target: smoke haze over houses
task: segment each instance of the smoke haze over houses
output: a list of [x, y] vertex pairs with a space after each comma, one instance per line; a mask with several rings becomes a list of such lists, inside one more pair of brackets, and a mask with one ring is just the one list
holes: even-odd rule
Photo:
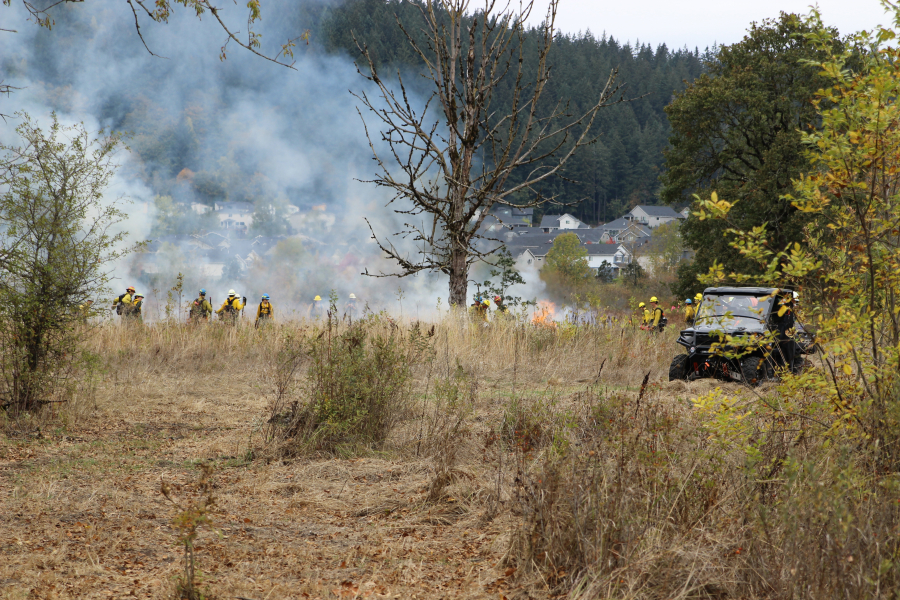
[[[169, 25], [145, 24], [141, 30], [150, 49], [166, 58], [150, 57], [136, 34], [131, 13], [110, 4], [59, 5], [52, 32], [26, 23], [24, 11], [17, 3], [2, 9], [5, 21], [25, 24], [15, 33], [0, 33], [0, 79], [20, 89], [1, 101], [2, 113], [27, 112], [44, 124], [52, 110], [66, 123], [82, 121], [91, 133], [102, 129], [129, 133], [131, 152], [120, 153], [121, 166], [107, 197], [130, 197], [126, 226], [134, 242], [148, 239], [157, 214], [155, 196], [170, 196], [177, 202], [192, 203], [272, 201], [300, 209], [289, 221], [308, 228], [299, 232], [321, 243], [305, 243], [294, 272], [250, 273], [240, 292], [252, 300], [267, 291], [276, 306], [301, 310], [316, 294], [326, 298], [333, 288], [343, 301], [351, 292], [375, 308], [395, 308], [398, 285], [405, 291], [404, 310], [430, 311], [442, 296], [446, 305], [446, 278], [439, 274], [397, 279], [377, 279], [360, 275], [362, 270], [392, 272], [393, 266], [383, 261], [363, 218], [368, 218], [381, 237], [404, 228], [386, 204], [390, 198], [375, 186], [357, 181], [371, 179], [376, 167], [350, 90], [361, 91], [367, 84], [347, 57], [325, 54], [315, 43], [296, 47], [296, 71], [270, 63], [234, 46], [225, 62], [217, 57], [225, 34], [210, 22], [176, 11]], [[291, 17], [287, 1], [265, 4], [261, 28], [265, 51], [272, 51], [278, 41], [299, 36], [307, 27], [300, 16]], [[205, 286], [218, 301], [237, 283], [210, 280], [187, 254], [181, 267], [177, 253], [173, 262], [164, 266], [171, 281], [154, 280], [163, 295], [179, 271], [186, 273], [185, 297], [194, 295], [196, 287]], [[144, 287], [130, 261], [116, 267], [114, 289], [133, 283]], [[16, 118], [0, 124], [3, 143], [15, 143]], [[229, 8], [231, 18], [240, 17], [243, 9]]]

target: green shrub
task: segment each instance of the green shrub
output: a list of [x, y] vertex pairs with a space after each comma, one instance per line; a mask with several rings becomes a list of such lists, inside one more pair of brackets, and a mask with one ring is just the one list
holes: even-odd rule
[[306, 382], [299, 386], [299, 398], [295, 399], [283, 382], [276, 386], [277, 395], [272, 422], [276, 428], [272, 435], [285, 453], [293, 454], [306, 451], [333, 453], [355, 452], [365, 448], [377, 448], [382, 446], [394, 426], [408, 411], [412, 370], [430, 351], [429, 339], [434, 331], [423, 333], [416, 323], [406, 332], [382, 315], [370, 316], [345, 326], [331, 320], [307, 338], [286, 344], [279, 362], [279, 371], [295, 373], [299, 363], [308, 364]]

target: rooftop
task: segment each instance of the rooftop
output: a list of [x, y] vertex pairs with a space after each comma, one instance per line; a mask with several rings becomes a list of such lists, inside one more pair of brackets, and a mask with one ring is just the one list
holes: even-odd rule
[[635, 210], [639, 209], [649, 216], [658, 217], [683, 218], [683, 215], [676, 211], [671, 206], [651, 205], [638, 205], [628, 213], [632, 214]]

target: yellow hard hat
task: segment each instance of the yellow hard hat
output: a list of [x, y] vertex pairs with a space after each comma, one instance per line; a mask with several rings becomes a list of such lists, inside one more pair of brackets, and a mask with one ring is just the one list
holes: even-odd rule
[[317, 294], [314, 298], [314, 301], [321, 301], [321, 297], [318, 295]]
[[654, 297], [651, 297], [650, 302], [654, 303], [658, 303], [658, 300], [656, 296], [652, 296]]
[[482, 303], [484, 304], [482, 305], [488, 306], [490, 305], [490, 301], [488, 299], [484, 299]]
[[644, 302], [640, 302], [638, 306], [640, 308], [641, 308], [645, 307], [645, 303]]
[[699, 293], [699, 292], [695, 295], [695, 299], [699, 301], [702, 300], [702, 293]]

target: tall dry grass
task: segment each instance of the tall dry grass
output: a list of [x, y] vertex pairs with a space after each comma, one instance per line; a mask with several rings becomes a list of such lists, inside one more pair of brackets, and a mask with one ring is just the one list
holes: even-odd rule
[[[458, 363], [490, 379], [517, 381], [532, 384], [553, 380], [565, 385], [593, 378], [623, 386], [639, 385], [647, 371], [652, 381], [664, 378], [671, 358], [679, 350], [673, 343], [679, 325], [673, 323], [664, 334], [650, 334], [628, 325], [615, 325], [608, 327], [578, 327], [562, 324], [551, 327], [536, 327], [522, 320], [498, 319], [486, 326], [457, 312], [421, 326], [434, 327], [433, 346], [435, 354], [433, 362], [452, 370]], [[179, 323], [128, 326], [120, 323], [106, 324], [87, 331], [84, 348], [103, 358], [111, 376], [127, 380], [139, 379], [149, 374], [202, 374], [226, 369], [258, 372], [273, 362], [288, 340], [319, 336], [327, 326], [324, 320], [296, 320], [256, 330], [249, 321], [234, 327], [213, 323], [196, 326]], [[374, 326], [385, 331], [395, 325], [407, 330], [416, 322], [384, 318]], [[347, 321], [336, 324], [339, 331], [347, 328]]]
[[[894, 597], [900, 588], [900, 477], [883, 471], [857, 440], [843, 434], [827, 411], [810, 418], [749, 409], [742, 423], [754, 433], [740, 444], [721, 439], [721, 423], [694, 408], [690, 399], [721, 385], [748, 408], [778, 405], [778, 385], [769, 384], [754, 391], [729, 381], [667, 382], [667, 366], [676, 352], [677, 322], [659, 336], [628, 326], [582, 327], [560, 324], [549, 328], [511, 319], [485, 324], [454, 313], [434, 323], [401, 322], [384, 316], [367, 322], [369, 336], [427, 331], [428, 344], [420, 357], [408, 359], [413, 379], [402, 412], [385, 440], [368, 450], [406, 461], [427, 475], [419, 500], [373, 499], [367, 511], [393, 512], [401, 505], [445, 526], [470, 517], [480, 523], [501, 522], [510, 528], [505, 564], [516, 569], [518, 584], [531, 595], [562, 595], [579, 600], [599, 598], [697, 598]], [[87, 348], [101, 357], [107, 380], [130, 385], [162, 381], [202, 388], [206, 381], [247, 381], [273, 400], [279, 387], [278, 360], [300, 340], [312, 341], [326, 334], [326, 322], [300, 320], [268, 328], [170, 325], [98, 327], [86, 337]], [[288, 379], [302, 390], [312, 361], [302, 357]], [[348, 332], [348, 322], [333, 323], [333, 333]]]

